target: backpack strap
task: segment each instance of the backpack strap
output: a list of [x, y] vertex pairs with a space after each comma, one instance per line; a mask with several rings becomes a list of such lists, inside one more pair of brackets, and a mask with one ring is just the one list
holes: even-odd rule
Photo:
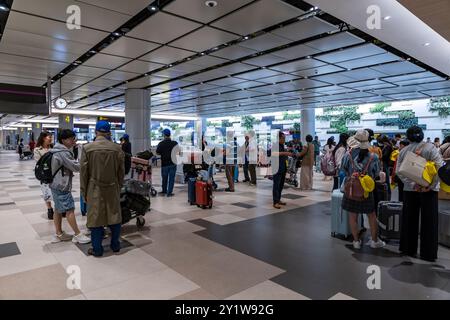
[[372, 153], [370, 153], [370, 157], [369, 160], [366, 165], [362, 173], [364, 175], [368, 174], [367, 173], [367, 171], [370, 165], [374, 158], [374, 154]]

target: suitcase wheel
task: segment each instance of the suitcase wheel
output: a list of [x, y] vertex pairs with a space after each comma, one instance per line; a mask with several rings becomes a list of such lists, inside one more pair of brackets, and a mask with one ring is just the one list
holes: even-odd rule
[[336, 237], [336, 233], [335, 232], [331, 232], [331, 236], [334, 237]]
[[138, 216], [136, 222], [137, 227], [143, 227], [145, 224], [145, 218], [144, 218], [140, 216]]
[[212, 208], [212, 204], [211, 203], [208, 207], [210, 210]]
[[154, 197], [157, 195], [157, 191], [156, 190], [152, 188], [151, 192], [151, 196]]

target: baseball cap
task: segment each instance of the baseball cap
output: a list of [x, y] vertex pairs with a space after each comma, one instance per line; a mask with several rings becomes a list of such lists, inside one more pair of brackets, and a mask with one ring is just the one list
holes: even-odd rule
[[129, 135], [128, 134], [124, 134], [122, 137], [122, 139], [129, 139]]
[[104, 120], [101, 120], [97, 122], [96, 127], [96, 131], [104, 133], [109, 133], [111, 130], [111, 126], [109, 122]]
[[172, 135], [171, 134], [171, 131], [169, 129], [165, 129], [162, 131], [163, 135], [168, 136]]

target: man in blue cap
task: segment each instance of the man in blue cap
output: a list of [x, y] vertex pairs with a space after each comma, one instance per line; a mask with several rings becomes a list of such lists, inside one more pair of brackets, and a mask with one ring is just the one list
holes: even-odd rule
[[121, 148], [125, 155], [125, 174], [127, 175], [130, 173], [131, 167], [132, 147], [131, 144], [129, 140], [129, 136], [128, 134], [124, 134], [120, 139]]
[[123, 184], [125, 171], [124, 164], [124, 154], [120, 146], [111, 141], [111, 127], [109, 122], [105, 121], [98, 121], [96, 127], [96, 137], [95, 142], [85, 145], [80, 162], [81, 167], [80, 174], [80, 186], [81, 194], [85, 200], [88, 206], [87, 219], [87, 225], [91, 232], [92, 248], [89, 249], [88, 253], [97, 257], [103, 256], [103, 250], [102, 241], [104, 237], [104, 226], [109, 226], [111, 233], [111, 248], [113, 252], [120, 252], [120, 239], [122, 217], [120, 203], [120, 191]]
[[176, 170], [175, 157], [177, 153], [173, 152], [176, 147], [178, 150], [178, 142], [171, 140], [171, 131], [168, 129], [163, 129], [162, 133], [164, 137], [163, 141], [160, 142], [157, 147], [156, 153], [161, 156], [161, 168], [162, 188], [162, 192], [159, 194], [166, 195], [169, 197], [173, 196], [173, 189], [175, 180]]

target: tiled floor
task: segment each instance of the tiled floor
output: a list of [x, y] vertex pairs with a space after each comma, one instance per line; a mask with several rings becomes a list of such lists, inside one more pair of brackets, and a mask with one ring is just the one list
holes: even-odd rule
[[[322, 180], [320, 175], [315, 175], [315, 191], [303, 192], [288, 186], [282, 195], [287, 204], [282, 210], [272, 208], [271, 191], [272, 181], [260, 177], [257, 188], [243, 183], [236, 183], [236, 193], [215, 192], [213, 209], [202, 209], [187, 204], [186, 186], [176, 184], [175, 197], [169, 199], [161, 197], [152, 198], [152, 211], [146, 215], [146, 226], [138, 229], [133, 220], [122, 228], [123, 251], [117, 255], [108, 252], [100, 259], [85, 255], [88, 246], [78, 246], [70, 242], [54, 244], [50, 243], [54, 230], [53, 223], [46, 219], [45, 206], [40, 196], [39, 183], [33, 178], [34, 161], [18, 161], [16, 153], [0, 152], [0, 299], [228, 299], [252, 300], [257, 299], [403, 299], [450, 299], [450, 250], [440, 246], [439, 260], [434, 264], [400, 256], [394, 244], [383, 250], [375, 251], [365, 247], [357, 253], [347, 242], [330, 237], [330, 198], [331, 182]], [[366, 285], [369, 275], [366, 268], [370, 265], [379, 265], [381, 273], [381, 290], [369, 290]], [[80, 289], [68, 289], [67, 284], [71, 265], [80, 268]], [[76, 202], [77, 218], [80, 228], [85, 229], [86, 218], [81, 216]], [[221, 190], [227, 185], [221, 172], [215, 178]], [[75, 199], [79, 199], [79, 180], [75, 176], [73, 194]], [[160, 184], [159, 169], [155, 169], [153, 182], [157, 188]], [[71, 231], [64, 220], [64, 230]]]

